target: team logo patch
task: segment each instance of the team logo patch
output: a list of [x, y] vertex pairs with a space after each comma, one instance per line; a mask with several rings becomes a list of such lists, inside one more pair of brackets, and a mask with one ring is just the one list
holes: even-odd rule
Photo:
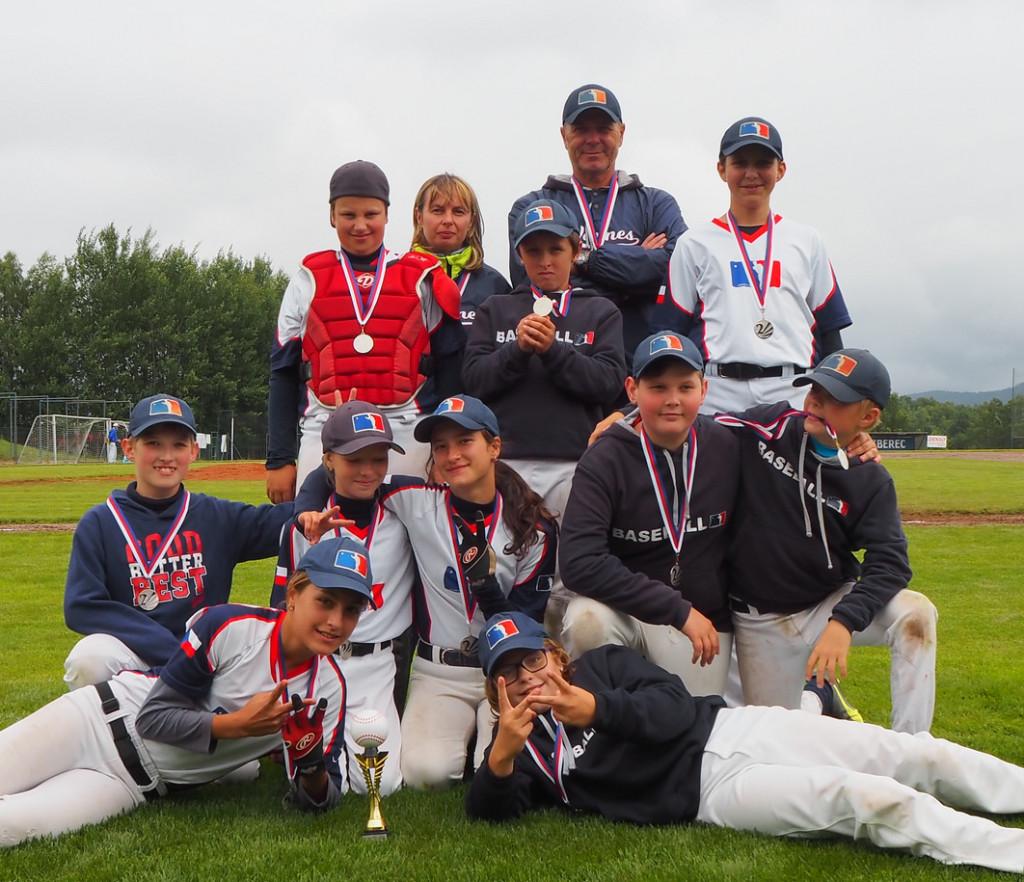
[[553, 209], [551, 206], [544, 205], [532, 207], [526, 212], [525, 225], [529, 226], [535, 223], [553, 220]]
[[580, 92], [578, 98], [578, 105], [591, 104], [596, 104], [607, 105], [607, 100], [605, 91], [596, 89], [588, 89]]
[[476, 547], [469, 547], [462, 556], [462, 563], [465, 565], [469, 565], [476, 558], [478, 551]]
[[368, 567], [367, 558], [360, 553], [348, 550], [340, 550], [337, 555], [334, 564], [336, 568], [347, 570], [365, 578], [368, 572]]
[[165, 415], [182, 416], [182, 412], [181, 407], [178, 401], [171, 399], [165, 398], [156, 400], [150, 403], [149, 416]]
[[506, 619], [498, 622], [493, 625], [486, 631], [485, 638], [490, 649], [493, 649], [502, 641], [518, 634], [520, 632], [512, 619]]
[[848, 514], [849, 506], [847, 502], [841, 498], [829, 496], [825, 500], [825, 505], [839, 514], [844, 517]]
[[739, 136], [751, 136], [760, 137], [766, 139], [770, 139], [770, 127], [765, 123], [754, 121], [748, 121], [741, 124], [739, 131]]
[[375, 281], [375, 277], [373, 273], [361, 273], [356, 276], [356, 281], [358, 286], [363, 289], [367, 289], [371, 287]]
[[838, 354], [834, 354], [823, 361], [819, 366], [819, 368], [833, 371], [845, 377], [849, 377], [858, 364], [857, 360], [846, 355]]
[[680, 339], [674, 335], [666, 334], [657, 337], [651, 341], [650, 348], [650, 355], [660, 352], [673, 351], [683, 351], [683, 345]]
[[188, 657], [194, 657], [195, 653], [202, 647], [202, 640], [194, 630], [190, 630], [185, 640], [181, 645], [183, 650]]
[[296, 749], [300, 750], [305, 750], [312, 746], [312, 745], [316, 739], [315, 733], [307, 733], [296, 743]]
[[375, 413], [360, 413], [352, 416], [352, 424], [354, 432], [367, 432], [365, 431], [385, 433], [384, 424], [382, 415]]
[[463, 399], [454, 397], [445, 400], [439, 405], [435, 412], [438, 415], [445, 413], [458, 413], [464, 411], [465, 403]]

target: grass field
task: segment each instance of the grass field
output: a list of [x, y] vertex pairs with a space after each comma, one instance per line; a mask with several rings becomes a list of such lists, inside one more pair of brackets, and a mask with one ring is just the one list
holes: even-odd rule
[[[469, 823], [462, 814], [462, 789], [430, 794], [402, 792], [384, 801], [384, 815], [394, 833], [386, 842], [366, 842], [358, 836], [366, 817], [365, 800], [349, 795], [336, 812], [314, 818], [280, 807], [285, 785], [279, 768], [265, 764], [260, 780], [252, 785], [216, 786], [147, 806], [130, 815], [55, 841], [34, 842], [0, 853], [0, 880], [171, 880], [332, 879], [343, 875], [356, 880], [667, 880], [977, 880], [1002, 878], [999, 874], [968, 868], [954, 868], [843, 842], [782, 841], [704, 827], [642, 829], [544, 812], [503, 828]], [[908, 527], [915, 587], [929, 595], [939, 608], [938, 704], [933, 732], [1024, 764], [1021, 718], [1024, 657], [1022, 650], [1024, 526]], [[77, 637], [63, 627], [60, 598], [72, 536], [68, 532], [0, 532], [0, 725], [4, 727], [62, 692], [62, 660]], [[895, 459], [885, 462], [896, 479], [905, 511], [1024, 512], [1024, 464]], [[73, 469], [0, 467], [0, 523], [68, 523], [129, 479], [129, 470], [118, 466], [81, 466]], [[845, 690], [869, 720], [885, 723], [888, 713], [888, 665], [884, 650], [858, 649]], [[238, 568], [233, 597], [244, 602], [263, 603], [268, 594], [274, 565], [266, 560]], [[254, 503], [262, 500], [264, 488], [256, 482], [204, 482], [192, 488]], [[1024, 828], [1024, 817], [1005, 821]]]

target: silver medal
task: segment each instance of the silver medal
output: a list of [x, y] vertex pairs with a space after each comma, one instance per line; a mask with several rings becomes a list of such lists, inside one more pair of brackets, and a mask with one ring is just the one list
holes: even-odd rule
[[554, 303], [552, 299], [547, 297], [543, 297], [535, 299], [532, 312], [536, 315], [541, 316], [547, 316], [551, 314], [554, 307]]
[[362, 332], [353, 339], [353, 347], [358, 354], [367, 354], [373, 349], [374, 341], [372, 337], [364, 332]]
[[762, 317], [754, 326], [754, 330], [757, 337], [761, 339], [768, 339], [773, 335], [774, 329], [772, 323], [767, 319]]
[[145, 611], [151, 611], [157, 608], [159, 601], [158, 597], [154, 589], [148, 588], [140, 592], [136, 601], [138, 606]]
[[849, 458], [844, 448], [838, 446], [837, 451], [837, 458], [840, 465], [844, 470], [849, 470]]
[[682, 576], [681, 569], [678, 564], [674, 564], [670, 571], [670, 581], [673, 586], [676, 587], [680, 586]]

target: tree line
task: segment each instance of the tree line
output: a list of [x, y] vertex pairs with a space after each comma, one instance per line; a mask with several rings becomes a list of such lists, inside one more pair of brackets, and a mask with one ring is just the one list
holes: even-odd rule
[[[140, 238], [118, 233], [113, 224], [95, 232], [79, 234], [74, 254], [62, 260], [45, 253], [26, 273], [14, 253], [6, 253], [0, 266], [0, 392], [68, 398], [135, 401], [158, 390], [176, 394], [190, 401], [200, 426], [217, 426], [224, 411], [247, 415], [253, 430], [266, 412], [270, 348], [279, 302], [288, 278], [264, 259], [244, 260], [228, 251], [207, 262], [178, 245], [160, 250], [150, 230]], [[894, 394], [876, 431], [945, 434], [952, 448], [1001, 448], [1021, 445], [1024, 437], [1024, 397], [1008, 403], [995, 399], [974, 407]]]
[[151, 231], [136, 239], [110, 225], [97, 232], [80, 232], [74, 253], [61, 261], [46, 253], [26, 272], [14, 253], [6, 253], [0, 265], [0, 390], [21, 395], [134, 401], [159, 391], [175, 394], [190, 402], [200, 426], [215, 426], [222, 411], [266, 414], [270, 347], [280, 299], [288, 278], [260, 257], [248, 262], [227, 251], [206, 262], [178, 245], [160, 250]]

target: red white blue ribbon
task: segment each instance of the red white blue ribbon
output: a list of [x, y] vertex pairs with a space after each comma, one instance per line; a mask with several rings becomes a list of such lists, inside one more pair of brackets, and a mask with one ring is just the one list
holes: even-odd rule
[[[562, 723], [558, 723], [554, 736], [554, 748], [551, 765], [548, 763], [532, 741], [526, 741], [526, 748], [529, 755], [548, 779], [556, 788], [564, 804], [569, 805], [569, 800], [562, 778], [572, 769], [572, 747], [569, 743]], [[541, 715], [538, 720], [545, 722], [546, 728], [550, 729]]]
[[[459, 549], [460, 541], [460, 535], [454, 519], [451, 499], [449, 494], [447, 513], [451, 539], [453, 544], [456, 564], [455, 571], [459, 580], [460, 592], [462, 596], [468, 624], [472, 624], [477, 605], [476, 600], [470, 589], [462, 568]], [[501, 516], [502, 504], [501, 493], [496, 494], [494, 511], [487, 529], [487, 543], [492, 543], [493, 537]], [[472, 529], [475, 525], [465, 522]]]
[[548, 299], [552, 301], [553, 305], [553, 312], [560, 317], [565, 317], [569, 310], [572, 291], [571, 287], [561, 292], [552, 292], [549, 294], [542, 292], [531, 283], [530, 287], [535, 301], [543, 299]]
[[687, 440], [684, 444], [683, 462], [684, 500], [680, 510], [678, 488], [673, 481], [671, 500], [656, 464], [657, 452], [641, 426], [639, 430], [643, 452], [662, 519], [673, 550], [678, 557], [683, 543], [690, 504], [694, 476], [697, 458], [697, 437], [692, 425]]
[[181, 504], [169, 531], [149, 560], [145, 560], [145, 552], [140, 541], [136, 536], [127, 518], [112, 496], [107, 499], [107, 505], [120, 529], [135, 560], [146, 578], [151, 579], [158, 566], [164, 559], [168, 549], [177, 536], [187, 515], [190, 502], [190, 493], [185, 489]]
[[571, 182], [584, 220], [587, 238], [594, 250], [601, 247], [606, 237], [610, 225], [611, 219], [619, 188], [617, 172], [614, 172], [604, 210], [600, 233], [596, 232], [592, 215], [581, 184], [575, 175], [571, 176]]
[[[287, 679], [286, 660], [281, 633], [284, 621], [288, 613], [286, 612], [280, 618], [276, 626], [276, 647], [277, 653], [276, 666], [278, 674], [277, 683]], [[314, 688], [317, 678], [320, 659], [320, 655], [314, 654], [309, 663], [309, 677], [306, 689], [306, 698], [312, 698]], [[295, 777], [282, 731], [283, 754], [288, 779]], [[282, 693], [281, 699], [283, 703], [288, 704], [292, 703], [287, 685]]]
[[774, 218], [770, 210], [767, 223], [765, 258], [761, 276], [759, 277], [751, 260], [743, 239], [743, 235], [731, 210], [728, 213], [729, 226], [736, 240], [743, 259], [744, 265], [753, 286], [763, 315], [765, 307], [766, 294], [770, 284], [771, 277]]
[[387, 252], [382, 244], [379, 250], [376, 260], [371, 291], [365, 296], [356, 281], [356, 275], [347, 254], [343, 250], [339, 251], [340, 263], [356, 316], [357, 321], [362, 328], [367, 325], [378, 302], [384, 281], [386, 270]]
[[803, 418], [812, 417], [822, 423], [828, 435], [836, 445], [836, 450], [840, 449], [837, 435], [833, 427], [824, 419], [806, 411], [794, 409], [785, 411], [769, 423], [760, 423], [742, 418], [729, 414], [717, 414], [714, 418], [716, 422], [731, 427], [747, 427], [766, 440], [777, 440], [783, 435], [788, 421], [794, 418]]

